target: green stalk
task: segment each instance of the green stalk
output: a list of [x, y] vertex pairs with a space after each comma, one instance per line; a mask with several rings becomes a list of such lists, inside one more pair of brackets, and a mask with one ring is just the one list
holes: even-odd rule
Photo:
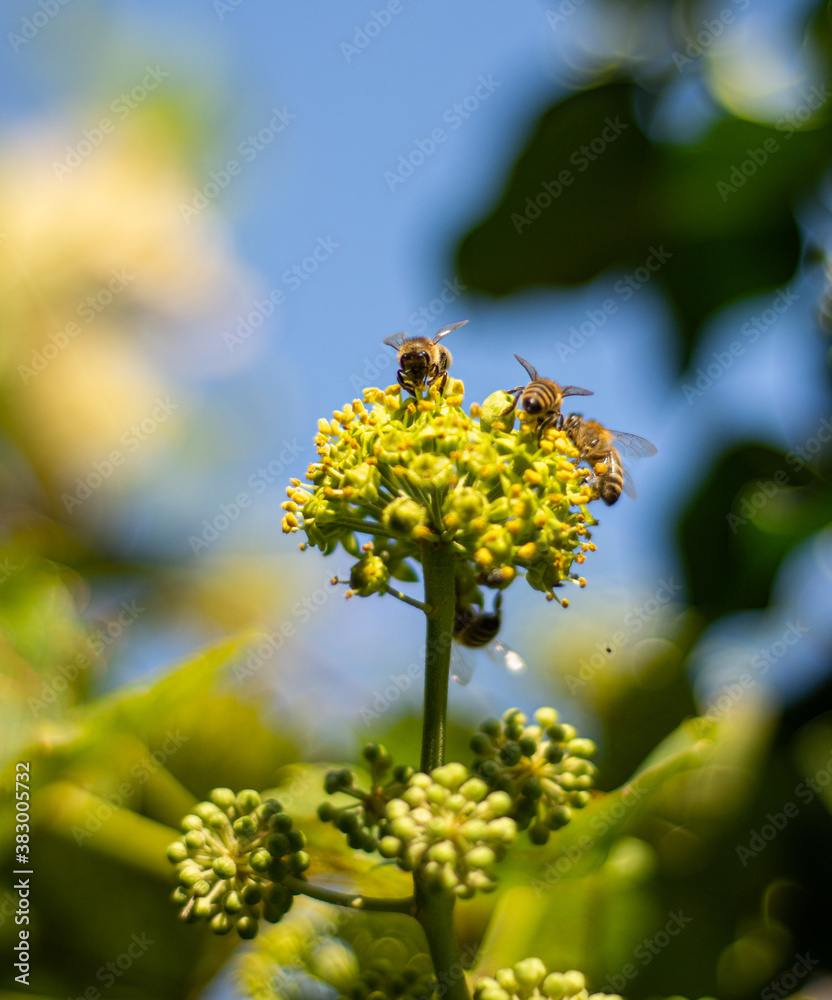
[[[428, 772], [444, 763], [445, 736], [451, 648], [453, 633], [455, 598], [454, 557], [446, 547], [423, 541], [421, 553], [425, 588], [425, 604], [432, 609], [427, 618], [426, 651], [421, 770]], [[414, 876], [417, 917], [425, 933], [435, 973], [446, 1000], [471, 1000], [461, 964], [453, 918], [454, 894], [425, 886]]]
[[425, 678], [423, 713], [423, 728], [421, 758], [421, 771], [428, 772], [444, 763], [444, 752], [451, 646], [453, 634], [455, 599], [454, 560], [450, 550], [424, 541], [421, 548], [425, 590], [425, 602], [433, 611], [427, 618]]

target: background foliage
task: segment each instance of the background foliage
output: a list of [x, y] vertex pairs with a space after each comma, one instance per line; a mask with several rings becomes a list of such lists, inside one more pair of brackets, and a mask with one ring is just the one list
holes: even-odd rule
[[[213, 786], [273, 788], [308, 827], [337, 883], [383, 881], [313, 821], [321, 770], [295, 764], [347, 760], [365, 738], [383, 740], [400, 762], [416, 757], [418, 684], [396, 683], [416, 655], [420, 635], [404, 609], [335, 601], [325, 579], [338, 569], [289, 552], [278, 531], [283, 482], [306, 467], [316, 420], [369, 384], [392, 383], [395, 369], [377, 345], [390, 331], [473, 318], [452, 348], [472, 400], [505, 383], [514, 349], [554, 377], [595, 389], [600, 418], [656, 440], [660, 456], [635, 471], [641, 497], [604, 515], [587, 587], [564, 615], [526, 596], [507, 602], [505, 634], [534, 668], [525, 686], [512, 687], [480, 667], [473, 688], [456, 696], [452, 758], [467, 761], [466, 732], [510, 704], [555, 704], [601, 745], [601, 796], [547, 848], [516, 851], [499, 894], [460, 907], [459, 928], [484, 972], [536, 953], [552, 967], [584, 969], [592, 987], [636, 998], [677, 995], [769, 1000], [818, 988], [830, 956], [830, 626], [830, 403], [828, 323], [830, 16], [829, 4], [609, 2], [519, 4], [510, 25], [494, 3], [439, 14], [406, 7], [376, 34], [363, 5], [351, 3], [324, 25], [312, 12], [235, 9], [73, 3], [18, 45], [37, 9], [15, 3], [5, 12], [10, 96], [0, 171], [0, 380], [2, 759], [6, 784], [16, 760], [31, 759], [35, 776], [34, 995], [140, 997], [229, 996], [232, 945], [175, 922], [164, 850], [180, 815]], [[454, 129], [443, 113], [492, 70], [501, 86]], [[296, 117], [249, 161], [239, 147], [285, 104]], [[245, 171], [188, 220], [182, 211], [235, 156]], [[110, 985], [101, 970], [124, 953], [134, 933], [155, 942]], [[7, 955], [14, 939], [11, 879], [1, 876], [0, 940]], [[405, 161], [436, 126], [448, 136], [407, 175]], [[3, 871], [10, 871], [9, 799], [3, 795]], [[138, 86], [144, 93], [123, 119], [112, 104]], [[291, 268], [309, 258], [316, 270], [294, 283]], [[21, 993], [5, 963], [1, 996]], [[104, 116], [118, 124], [93, 142]]]

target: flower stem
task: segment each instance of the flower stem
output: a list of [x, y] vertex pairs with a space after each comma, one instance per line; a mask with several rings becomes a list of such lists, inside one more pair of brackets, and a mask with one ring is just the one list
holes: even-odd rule
[[425, 589], [425, 602], [433, 611], [427, 618], [421, 771], [428, 772], [444, 763], [444, 750], [451, 646], [453, 634], [455, 599], [454, 560], [450, 551], [443, 546], [424, 541], [421, 546]]
[[[425, 588], [425, 602], [432, 610], [427, 619], [425, 683], [424, 696], [421, 771], [428, 772], [444, 763], [445, 735], [451, 646], [453, 635], [455, 599], [454, 557], [448, 548], [423, 541], [421, 553]], [[455, 898], [452, 893], [427, 887], [415, 876], [416, 915], [424, 931], [436, 975], [446, 1000], [471, 1000], [461, 963], [453, 916]]]
[[287, 875], [282, 881], [291, 891], [311, 897], [331, 904], [343, 906], [353, 909], [387, 912], [413, 913], [414, 901], [413, 897], [390, 898], [378, 897], [370, 897], [340, 892], [315, 885], [297, 876]]

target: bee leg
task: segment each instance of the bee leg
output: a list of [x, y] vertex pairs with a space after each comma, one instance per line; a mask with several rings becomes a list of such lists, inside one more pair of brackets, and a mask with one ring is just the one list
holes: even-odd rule
[[448, 377], [447, 370], [441, 375], [441, 382], [438, 391], [441, 396], [444, 392]]
[[516, 408], [520, 394], [526, 386], [522, 386], [511, 390], [505, 390], [510, 394], [514, 394], [514, 398], [510, 406], [499, 415], [503, 416], [507, 415], [510, 413]]
[[549, 414], [541, 420], [538, 426], [537, 434], [538, 444], [541, 443], [543, 433], [549, 426], [556, 425], [559, 415]]
[[410, 383], [405, 380], [402, 373], [400, 369], [397, 373], [397, 380], [399, 385], [414, 397], [416, 396], [416, 394]]

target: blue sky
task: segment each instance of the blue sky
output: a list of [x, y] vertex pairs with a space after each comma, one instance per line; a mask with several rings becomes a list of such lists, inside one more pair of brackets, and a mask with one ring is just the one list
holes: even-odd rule
[[[819, 352], [790, 350], [794, 338], [813, 338], [818, 276], [812, 271], [795, 278], [796, 301], [699, 399], [687, 400], [678, 378], [679, 359], [667, 328], [674, 321], [657, 285], [648, 282], [572, 352], [563, 351], [571, 325], [578, 327], [613, 291], [622, 274], [603, 274], [583, 289], [537, 292], [494, 302], [469, 296], [454, 282], [454, 242], [500, 192], [517, 150], [559, 90], [561, 48], [540, 4], [465, 0], [448, 6], [421, 0], [371, 4], [348, 1], [323, 9], [314, 3], [210, 0], [70, 0], [14, 53], [7, 34], [43, 9], [30, 0], [4, 4], [2, 37], [9, 49], [0, 66], [0, 93], [8, 132], [42, 120], [73, 136], [97, 120], [95, 110], [157, 63], [174, 86], [199, 93], [212, 135], [194, 172], [200, 190], [238, 161], [240, 168], [208, 208], [249, 274], [195, 351], [158, 343], [152, 345], [188, 391], [195, 420], [213, 440], [210, 465], [174, 454], [151, 488], [115, 513], [113, 530], [130, 535], [136, 546], [187, 556], [189, 536], [296, 439], [302, 451], [283, 475], [301, 474], [311, 457], [315, 420], [356, 395], [355, 381], [370, 364], [382, 385], [395, 380], [394, 353], [380, 342], [398, 329], [421, 333], [419, 309], [429, 313], [428, 331], [467, 317], [471, 322], [447, 340], [471, 401], [518, 382], [515, 350], [558, 381], [594, 388], [591, 414], [616, 428], [640, 434], [656, 442], [660, 454], [633, 469], [640, 497], [603, 512], [598, 551], [585, 567], [590, 586], [572, 601], [586, 617], [604, 612], [605, 594], [618, 589], [634, 604], [679, 570], [673, 548], [673, 512], [694, 489], [708, 462], [729, 442], [751, 436], [786, 448], [806, 440], [826, 415]], [[286, 655], [302, 666], [279, 698], [302, 705], [320, 684], [337, 678], [327, 711], [354, 714], [420, 642], [421, 624], [410, 608], [332, 599]], [[216, 550], [273, 552], [307, 594], [348, 564], [328, 565], [279, 534], [283, 478], [262, 492]], [[707, 366], [750, 320], [771, 307], [774, 293], [734, 304], [712, 320], [693, 367]], [[504, 636], [518, 650], [543, 616], [560, 614], [525, 587], [508, 594]], [[127, 650], [126, 671], [156, 668], [201, 639], [183, 633], [143, 635]], [[799, 679], [819, 670], [830, 629], [818, 614], [794, 668]], [[489, 715], [507, 683], [483, 666], [464, 699]], [[804, 589], [800, 607], [809, 609], [829, 591], [829, 561], [810, 550], [800, 556], [817, 587]], [[245, 342], [230, 348], [229, 334], [271, 294], [279, 304]], [[761, 624], [738, 619], [721, 626], [732, 640], [756, 650]], [[759, 36], [782, 3], [757, 4], [747, 15]], [[786, 597], [762, 625], [776, 637], [793, 613]], [[539, 699], [533, 675], [511, 692], [531, 709]], [[413, 172], [390, 179], [408, 158]], [[575, 19], [591, 15], [591, 0]]]

